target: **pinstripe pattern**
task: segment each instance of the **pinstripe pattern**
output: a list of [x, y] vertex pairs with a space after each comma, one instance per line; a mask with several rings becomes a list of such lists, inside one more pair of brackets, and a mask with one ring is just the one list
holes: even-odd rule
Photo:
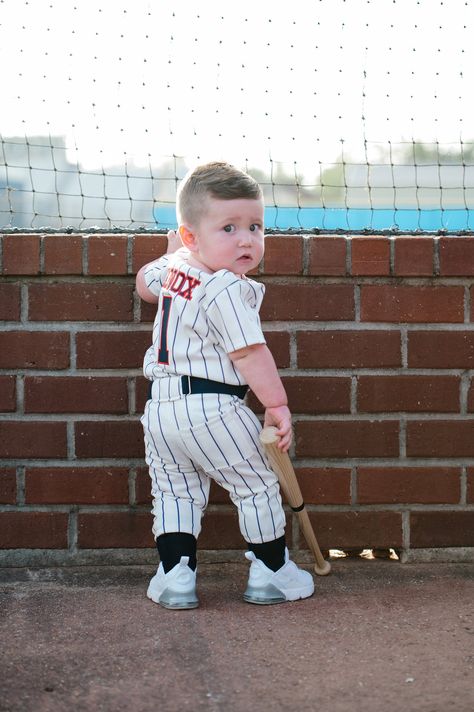
[[[236, 385], [245, 383], [227, 354], [251, 344], [265, 343], [258, 312], [265, 292], [262, 285], [224, 270], [209, 275], [189, 266], [185, 260], [185, 251], [168, 255], [149, 266], [145, 274], [147, 286], [159, 299], [153, 334], [153, 342], [144, 357], [144, 375], [153, 381], [152, 399], [147, 402], [142, 420], [145, 439], [145, 454], [152, 482], [154, 536], [172, 532], [190, 533], [197, 537], [201, 530], [201, 520], [208, 503], [211, 478], [224, 488], [237, 508], [241, 533], [247, 542], [256, 543], [271, 541], [284, 535], [285, 520], [277, 478], [269, 468], [258, 437], [261, 426], [257, 418], [238, 397], [219, 394], [201, 394], [182, 396], [181, 375], [191, 375]], [[163, 335], [163, 294], [167, 297], [166, 331]], [[160, 352], [167, 363], [157, 362]]]
[[256, 543], [273, 540], [283, 535], [285, 522], [277, 478], [267, 465], [258, 437], [260, 426], [258, 419], [236, 396], [201, 394], [166, 402], [151, 400], [147, 402], [142, 420], [144, 429], [146, 458], [152, 481], [153, 511], [153, 533], [156, 539], [162, 533], [180, 531], [198, 536], [201, 530], [201, 518], [207, 506], [211, 478], [228, 491], [232, 502], [237, 506], [241, 533], [247, 542]]

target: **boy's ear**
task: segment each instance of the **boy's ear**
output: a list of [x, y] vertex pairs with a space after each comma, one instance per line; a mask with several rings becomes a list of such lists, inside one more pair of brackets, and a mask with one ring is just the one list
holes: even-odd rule
[[188, 226], [184, 225], [180, 225], [178, 230], [182, 243], [186, 247], [191, 251], [195, 251], [197, 249], [197, 245], [196, 238], [192, 230]]

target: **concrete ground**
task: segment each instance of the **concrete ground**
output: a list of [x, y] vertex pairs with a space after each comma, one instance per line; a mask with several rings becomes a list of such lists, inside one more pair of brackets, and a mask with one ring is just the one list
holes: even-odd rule
[[0, 710], [12, 712], [90, 711], [109, 710], [116, 712], [246, 711], [315, 710], [322, 712], [471, 712], [474, 708], [474, 563], [440, 564], [401, 564], [396, 561], [339, 559], [333, 562], [330, 576], [316, 577], [317, 593], [309, 600], [272, 606], [248, 605], [240, 598], [247, 578], [247, 564], [202, 564], [199, 571], [199, 609], [169, 612], [145, 598], [147, 582], [155, 570], [147, 566], [0, 570]]

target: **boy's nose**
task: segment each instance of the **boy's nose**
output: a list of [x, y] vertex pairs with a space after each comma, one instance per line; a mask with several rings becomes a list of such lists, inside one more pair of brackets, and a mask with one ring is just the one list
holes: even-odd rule
[[240, 245], [243, 246], [250, 246], [252, 243], [252, 236], [250, 231], [244, 230], [241, 232], [240, 239]]

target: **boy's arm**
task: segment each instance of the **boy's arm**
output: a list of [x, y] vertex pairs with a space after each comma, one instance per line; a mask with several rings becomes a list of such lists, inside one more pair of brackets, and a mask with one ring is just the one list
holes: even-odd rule
[[[138, 272], [136, 278], [136, 290], [142, 300], [151, 303], [158, 303], [158, 296], [149, 290], [145, 278], [145, 272], [149, 266], [157, 260], [155, 260], [143, 266]], [[173, 253], [182, 246], [181, 240], [175, 231], [170, 230], [167, 236], [168, 242], [166, 255], [167, 254]]]
[[158, 296], [151, 292], [148, 288], [146, 284], [144, 273], [151, 263], [146, 263], [139, 271], [136, 276], [136, 290], [141, 299], [146, 302], [153, 303], [158, 303], [159, 299]]
[[255, 344], [229, 353], [230, 358], [249, 386], [258, 398], [265, 408], [265, 426], [273, 425], [277, 427], [277, 434], [281, 437], [277, 447], [286, 452], [289, 448], [292, 440], [291, 415], [287, 405], [287, 395], [277, 370], [275, 362], [271, 353], [265, 344]]

